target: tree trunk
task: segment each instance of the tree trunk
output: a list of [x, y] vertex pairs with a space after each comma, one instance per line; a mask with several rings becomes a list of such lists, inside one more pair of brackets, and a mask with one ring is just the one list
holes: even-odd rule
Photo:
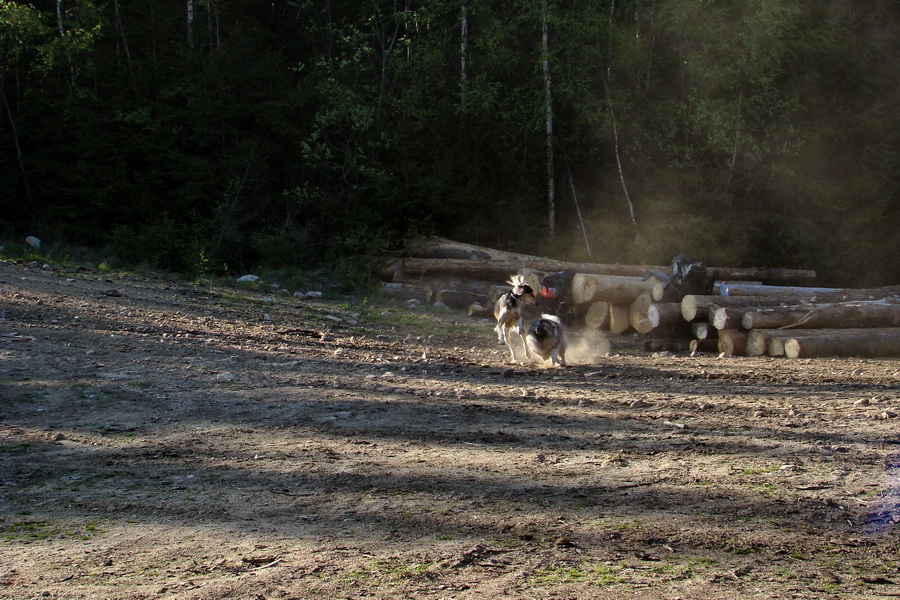
[[553, 116], [552, 99], [552, 82], [550, 72], [549, 33], [549, 18], [546, 0], [542, 2], [542, 47], [541, 60], [544, 79], [545, 113], [546, 157], [548, 226], [548, 236], [552, 238], [555, 234], [556, 222], [556, 208], [554, 178]]
[[609, 318], [610, 332], [614, 334], [623, 334], [631, 330], [630, 315], [630, 304], [609, 304]]
[[744, 313], [742, 324], [745, 329], [771, 329], [796, 327], [809, 329], [822, 328], [863, 328], [896, 327], [900, 326], [900, 304], [883, 300], [879, 301], [859, 302], [836, 304], [820, 304], [805, 306], [759, 308]]
[[647, 294], [649, 300], [649, 295], [652, 290], [654, 282], [637, 277], [577, 273], [573, 278], [571, 286], [573, 301], [577, 304], [587, 303], [599, 300], [607, 301], [612, 303], [629, 304], [642, 294]]
[[461, 2], [460, 27], [460, 103], [464, 108], [466, 103], [467, 81], [468, 38], [468, 20], [466, 2], [464, 0]]
[[728, 329], [724, 330], [719, 330], [718, 347], [719, 352], [727, 356], [738, 356], [746, 354], [745, 353], [748, 332], [735, 329]]
[[600, 301], [589, 304], [583, 318], [585, 326], [590, 329], [598, 330], [604, 327], [609, 322], [610, 306], [608, 302]]
[[874, 358], [879, 357], [900, 357], [900, 327], [861, 331], [823, 330], [821, 335], [793, 338], [788, 339], [784, 344], [785, 354], [788, 358], [806, 358], [836, 356], [853, 356]]

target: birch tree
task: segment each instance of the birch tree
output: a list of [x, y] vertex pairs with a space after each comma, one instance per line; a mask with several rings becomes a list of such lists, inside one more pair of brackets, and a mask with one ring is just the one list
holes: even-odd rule
[[554, 180], [553, 116], [552, 91], [552, 82], [550, 70], [549, 34], [549, 18], [547, 0], [542, 0], [542, 46], [541, 59], [544, 82], [545, 117], [546, 153], [548, 235], [551, 237], [555, 235], [556, 221], [556, 204]]

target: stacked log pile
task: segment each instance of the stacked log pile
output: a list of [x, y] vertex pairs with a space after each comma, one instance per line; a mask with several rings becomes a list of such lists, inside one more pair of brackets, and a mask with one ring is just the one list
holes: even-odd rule
[[815, 271], [792, 269], [707, 267], [708, 275], [716, 279], [713, 296], [687, 295], [680, 300], [667, 280], [668, 266], [568, 262], [460, 243], [440, 238], [429, 238], [412, 246], [408, 257], [390, 262], [381, 272], [384, 295], [431, 304], [440, 303], [479, 318], [492, 318], [492, 308], [497, 298], [508, 289], [507, 281], [512, 274], [521, 274], [535, 291], [546, 274], [563, 270], [575, 273], [571, 283], [571, 294], [578, 327], [608, 331], [614, 334], [635, 333], [647, 337], [647, 349], [669, 348], [734, 355], [804, 357], [831, 356], [900, 356], [900, 286], [874, 289], [841, 289], [814, 287]]

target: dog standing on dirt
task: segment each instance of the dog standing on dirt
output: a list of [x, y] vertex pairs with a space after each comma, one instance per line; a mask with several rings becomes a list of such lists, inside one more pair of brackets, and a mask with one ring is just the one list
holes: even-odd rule
[[534, 355], [538, 356], [544, 361], [550, 360], [551, 364], [555, 366], [566, 366], [565, 357], [568, 342], [565, 328], [558, 316], [545, 314], [531, 325], [525, 337], [525, 348], [526, 356], [530, 361]]
[[514, 326], [520, 337], [524, 340], [524, 334], [522, 309], [525, 304], [536, 306], [537, 300], [533, 289], [525, 283], [525, 278], [520, 275], [513, 275], [508, 282], [512, 288], [498, 299], [494, 307], [494, 316], [498, 323], [495, 327], [500, 345], [506, 344], [510, 350], [513, 363], [518, 362], [515, 351], [511, 343], [509, 332]]

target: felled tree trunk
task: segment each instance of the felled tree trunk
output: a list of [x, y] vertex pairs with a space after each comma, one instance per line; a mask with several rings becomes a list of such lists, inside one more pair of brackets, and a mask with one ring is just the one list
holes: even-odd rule
[[745, 329], [772, 329], [788, 327], [807, 328], [861, 328], [900, 327], [900, 304], [883, 301], [871, 301], [837, 304], [821, 304], [802, 306], [758, 308], [745, 313], [741, 322]]
[[879, 329], [871, 329], [867, 331], [852, 331], [832, 330], [824, 331], [819, 335], [787, 339], [784, 344], [785, 354], [788, 358], [805, 358], [835, 356], [884, 357], [895, 357], [900, 356], [900, 327]]

